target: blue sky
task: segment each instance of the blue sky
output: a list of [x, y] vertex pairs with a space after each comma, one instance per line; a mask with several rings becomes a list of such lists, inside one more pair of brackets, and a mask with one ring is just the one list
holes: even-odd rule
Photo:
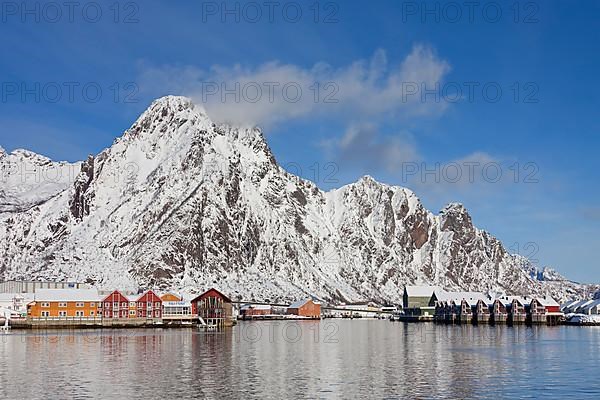
[[[0, 145], [7, 149], [27, 148], [55, 159], [78, 160], [107, 148], [157, 96], [182, 93], [202, 102], [214, 119], [251, 122], [261, 125], [279, 162], [329, 190], [368, 174], [383, 182], [411, 187], [434, 213], [453, 200], [465, 204], [477, 225], [499, 237], [511, 250], [533, 258], [540, 266], [551, 265], [574, 281], [600, 281], [596, 249], [600, 247], [600, 208], [598, 180], [600, 138], [599, 103], [600, 2], [481, 2], [472, 10], [463, 3], [381, 1], [369, 6], [365, 1], [280, 2], [271, 15], [265, 2], [227, 2], [227, 14], [222, 2], [144, 0], [140, 2], [82, 2], [75, 10], [43, 8], [45, 3], [3, 3], [0, 28], [3, 39], [1, 69]], [[237, 103], [231, 95], [223, 101], [221, 87], [208, 96], [214, 82], [233, 89], [236, 81], [250, 90]], [[303, 89], [299, 101], [292, 95], [284, 99], [282, 86], [292, 83]], [[267, 98], [264, 82], [278, 82], [272, 103]], [[249, 101], [255, 92], [249, 83], [258, 84], [263, 91], [258, 103]], [[321, 86], [315, 100], [315, 82]]]

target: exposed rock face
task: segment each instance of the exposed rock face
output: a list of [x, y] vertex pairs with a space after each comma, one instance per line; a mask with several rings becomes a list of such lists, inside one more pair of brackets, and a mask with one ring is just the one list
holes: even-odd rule
[[89, 156], [87, 160], [81, 165], [81, 171], [74, 184], [74, 192], [69, 203], [71, 213], [75, 219], [80, 221], [83, 217], [89, 215], [89, 204], [93, 195], [93, 192], [87, 192], [94, 177], [94, 156]]
[[[216, 125], [186, 98], [168, 97], [157, 100], [112, 147], [82, 163], [77, 177], [27, 207], [7, 208], [7, 195], [0, 191], [0, 254], [0, 278], [72, 279], [91, 282], [105, 288], [145, 287], [199, 289], [215, 285], [236, 297], [247, 299], [291, 299], [311, 294], [327, 300], [372, 300], [400, 302], [404, 284], [429, 283], [460, 290], [502, 290], [508, 293], [550, 293], [562, 299], [583, 289], [557, 275], [550, 282], [531, 275], [532, 265], [521, 257], [508, 254], [500, 242], [487, 233], [475, 228], [467, 211], [460, 204], [451, 204], [436, 216], [425, 209], [413, 192], [404, 188], [382, 184], [369, 177], [330, 192], [323, 192], [312, 183], [291, 175], [278, 166], [261, 132], [257, 129]], [[3, 169], [6, 154], [0, 154]]]

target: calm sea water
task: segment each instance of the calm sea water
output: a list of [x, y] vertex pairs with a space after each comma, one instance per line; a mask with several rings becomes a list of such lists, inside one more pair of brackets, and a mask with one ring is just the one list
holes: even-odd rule
[[18, 332], [0, 336], [0, 399], [142, 399], [232, 398], [259, 399], [325, 398], [453, 399], [582, 398], [600, 399], [600, 329], [595, 327], [502, 327], [448, 326], [429, 324], [411, 324], [373, 320], [327, 320], [318, 322], [243, 322], [222, 333], [204, 333], [190, 329]]

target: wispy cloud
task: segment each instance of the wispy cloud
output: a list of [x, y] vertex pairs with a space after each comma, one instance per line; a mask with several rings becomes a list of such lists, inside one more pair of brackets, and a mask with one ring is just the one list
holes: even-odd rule
[[229, 66], [215, 65], [206, 70], [191, 66], [176, 66], [170, 65], [152, 66], [141, 63], [138, 81], [141, 91], [153, 96], [169, 93], [180, 94], [192, 97], [198, 104], [203, 104], [210, 116], [220, 122], [251, 124], [270, 126], [290, 120], [305, 118], [345, 118], [349, 116], [378, 117], [383, 115], [404, 117], [436, 115], [444, 111], [448, 104], [433, 100], [423, 101], [420, 95], [413, 92], [422, 85], [431, 87], [443, 80], [450, 69], [449, 63], [438, 57], [433, 49], [417, 44], [399, 65], [389, 66], [385, 50], [377, 50], [370, 60], [358, 60], [342, 67], [335, 67], [325, 62], [319, 62], [309, 68], [272, 61], [253, 67], [238, 65]]

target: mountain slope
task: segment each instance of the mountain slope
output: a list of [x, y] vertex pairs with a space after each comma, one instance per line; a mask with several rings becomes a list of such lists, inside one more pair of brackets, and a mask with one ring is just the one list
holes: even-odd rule
[[273, 299], [296, 298], [310, 294], [328, 300], [351, 300], [366, 299], [400, 302], [404, 283], [435, 283], [451, 289], [476, 290], [503, 290], [510, 293], [551, 293], [561, 298], [583, 289], [566, 281], [556, 286], [530, 277], [531, 265], [521, 257], [508, 254], [498, 239], [474, 227], [468, 212], [459, 204], [448, 205], [438, 216], [428, 212], [409, 189], [382, 184], [369, 177], [330, 192], [323, 192], [312, 183], [291, 175], [279, 166], [258, 128], [217, 125], [187, 98], [169, 96], [156, 101], [110, 148], [78, 165], [80, 172], [68, 185], [53, 186], [53, 190], [43, 190], [44, 196], [20, 196], [14, 184], [9, 195], [0, 196], [0, 278], [36, 278], [85, 280], [105, 288], [172, 287], [192, 290], [216, 286], [236, 297], [247, 299]]

